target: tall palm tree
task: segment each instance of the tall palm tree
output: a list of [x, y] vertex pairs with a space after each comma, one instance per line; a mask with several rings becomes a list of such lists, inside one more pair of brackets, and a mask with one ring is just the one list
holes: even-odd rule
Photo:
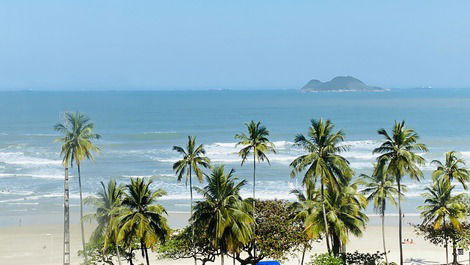
[[[210, 160], [205, 156], [206, 152], [203, 145], [196, 145], [196, 137], [188, 136], [188, 141], [185, 149], [179, 146], [173, 146], [173, 150], [181, 154], [183, 158], [173, 164], [173, 170], [176, 172], [178, 181], [181, 182], [184, 176], [187, 185], [189, 180], [190, 192], [190, 199], [191, 203], [190, 207], [191, 217], [193, 213], [193, 195], [192, 174], [193, 170], [200, 183], [204, 182], [203, 181], [203, 172], [200, 167], [208, 168], [210, 165]], [[192, 242], [194, 237], [194, 229], [192, 229]], [[196, 257], [195, 259], [195, 265], [196, 263]]]
[[305, 185], [311, 182], [316, 183], [319, 179], [320, 185], [320, 193], [323, 212], [326, 240], [328, 252], [331, 252], [328, 224], [326, 216], [325, 203], [325, 186], [328, 185], [328, 187], [338, 192], [342, 185], [346, 184], [352, 176], [353, 172], [349, 165], [349, 162], [340, 154], [349, 148], [343, 144], [344, 138], [344, 134], [341, 130], [335, 132], [333, 123], [329, 120], [324, 121], [321, 119], [319, 120], [311, 120], [311, 125], [308, 130], [307, 137], [299, 133], [295, 138], [295, 144], [303, 149], [307, 153], [296, 158], [290, 165], [292, 168], [291, 177], [294, 177], [305, 170], [303, 181]]
[[[425, 187], [426, 193], [423, 194], [425, 201], [425, 205], [418, 207], [422, 210], [421, 214], [423, 218], [423, 225], [432, 224], [436, 230], [446, 226], [446, 223], [455, 229], [459, 229], [462, 220], [465, 220], [466, 216], [466, 210], [465, 205], [461, 203], [463, 194], [452, 196], [452, 192], [455, 187], [449, 183], [446, 179], [435, 180], [431, 187]], [[445, 239], [446, 255], [446, 264], [448, 264], [448, 247], [447, 238]], [[453, 264], [458, 264], [455, 255]]]
[[92, 241], [97, 242], [104, 239], [104, 246], [103, 251], [106, 251], [109, 243], [111, 243], [115, 246], [119, 264], [121, 264], [121, 261], [119, 249], [117, 242], [118, 231], [116, 222], [119, 216], [119, 209], [121, 205], [124, 193], [124, 187], [121, 185], [117, 185], [116, 180], [110, 180], [106, 186], [103, 182], [101, 182], [102, 190], [99, 192], [97, 197], [89, 197], [85, 199], [85, 203], [93, 205], [96, 209], [95, 213], [84, 217], [91, 217], [97, 221], [97, 226], [92, 234], [91, 239]]
[[[358, 190], [358, 183], [351, 183], [341, 187], [339, 192], [334, 190], [330, 187], [324, 191], [324, 201], [314, 201], [312, 209], [305, 219], [305, 227], [307, 234], [313, 235], [322, 233], [329, 229], [328, 236], [331, 236], [332, 242], [332, 251], [335, 256], [341, 252], [345, 252], [347, 243], [349, 242], [349, 234], [360, 236], [366, 225], [368, 218], [364, 212], [367, 205], [367, 200]], [[325, 226], [323, 220], [326, 218], [329, 226]], [[324, 213], [323, 209], [325, 209], [326, 215]]]
[[393, 176], [387, 174], [387, 169], [385, 165], [379, 166], [375, 166], [374, 173], [370, 176], [363, 174], [360, 176], [366, 181], [366, 187], [361, 191], [368, 196], [366, 201], [373, 202], [373, 206], [376, 213], [380, 214], [381, 218], [382, 234], [383, 247], [385, 255], [386, 264], [388, 264], [388, 259], [385, 238], [385, 212], [387, 204], [387, 201], [394, 205], [398, 205], [395, 198], [398, 197], [398, 190], [395, 185]]
[[197, 179], [202, 183], [203, 182], [204, 174], [200, 167], [208, 168], [210, 166], [210, 162], [209, 158], [205, 156], [206, 152], [203, 145], [196, 145], [196, 137], [188, 136], [188, 141], [185, 149], [179, 146], [173, 146], [173, 150], [176, 151], [184, 157], [173, 164], [173, 170], [176, 172], [178, 181], [181, 182], [184, 177], [187, 185], [189, 181], [190, 188], [191, 210], [192, 213], [193, 196], [192, 177], [192, 171], [196, 174]]
[[158, 243], [166, 240], [170, 232], [166, 217], [166, 211], [164, 207], [155, 203], [157, 198], [164, 196], [166, 192], [160, 188], [153, 192], [150, 187], [152, 180], [147, 181], [142, 178], [131, 179], [131, 184], [126, 186], [127, 192], [124, 197], [122, 203], [121, 215], [119, 223], [119, 231], [118, 242], [127, 241], [131, 238], [140, 242], [142, 253], [146, 260], [147, 265], [149, 264], [148, 248], [153, 246]]
[[85, 159], [93, 159], [93, 152], [99, 151], [99, 148], [94, 145], [93, 141], [100, 138], [100, 135], [93, 133], [94, 125], [87, 116], [78, 112], [72, 113], [67, 112], [65, 115], [65, 122], [55, 125], [54, 129], [64, 135], [56, 140], [62, 142], [61, 155], [63, 158], [63, 165], [67, 168], [70, 163], [71, 168], [75, 162], [77, 166], [79, 183], [80, 205], [80, 213], [81, 233], [83, 250], [84, 252], [85, 264], [89, 264], [85, 250], [85, 240], [83, 218], [83, 204], [81, 174], [80, 170], [81, 162]]
[[[394, 176], [397, 185], [398, 193], [401, 194], [401, 184], [402, 178], [407, 174], [411, 179], [419, 181], [423, 175], [418, 166], [424, 165], [425, 159], [416, 152], [427, 152], [427, 148], [423, 143], [418, 143], [419, 137], [417, 133], [413, 129], [405, 127], [405, 122], [396, 122], [396, 120], [390, 135], [385, 129], [379, 129], [377, 133], [385, 138], [383, 143], [377, 148], [373, 150], [373, 154], [380, 154], [377, 159], [379, 166], [386, 165], [387, 167], [387, 174]], [[401, 198], [399, 195], [398, 199], [399, 221], [399, 237], [400, 259], [400, 265], [403, 265], [402, 231], [402, 219]]]
[[437, 166], [436, 170], [432, 174], [433, 178], [443, 178], [450, 183], [454, 180], [458, 180], [466, 191], [468, 188], [467, 184], [470, 180], [470, 170], [465, 167], [465, 161], [457, 156], [457, 153], [454, 151], [450, 151], [445, 154], [445, 162], [443, 163], [437, 160], [433, 160], [431, 163]]
[[234, 135], [239, 141], [236, 146], [242, 146], [242, 148], [238, 153], [242, 160], [242, 166], [249, 157], [249, 155], [253, 155], [253, 199], [256, 199], [255, 193], [256, 189], [256, 162], [266, 161], [269, 165], [270, 163], [266, 153], [271, 152], [276, 153], [274, 145], [269, 139], [269, 132], [265, 126], [261, 125], [261, 122], [256, 122], [252, 121], [249, 123], [244, 124], [246, 125], [248, 131], [248, 135], [244, 133]]
[[197, 202], [195, 206], [195, 210], [191, 220], [197, 227], [205, 229], [214, 247], [220, 250], [222, 265], [224, 261], [224, 255], [228, 252], [238, 252], [241, 245], [248, 243], [253, 237], [252, 225], [254, 221], [250, 214], [252, 210], [250, 203], [242, 199], [239, 194], [241, 188], [246, 184], [245, 180], [241, 181], [237, 183], [237, 178], [233, 175], [234, 171], [233, 168], [227, 175], [224, 171], [224, 166], [219, 166], [212, 169], [211, 174], [206, 176], [207, 185], [203, 189], [195, 188], [205, 199]]
[[[269, 132], [265, 126], [263, 126], [259, 120], [256, 124], [253, 120], [249, 123], [244, 123], [248, 131], [248, 135], [244, 133], [234, 135], [239, 141], [236, 146], [242, 146], [242, 149], [238, 153], [242, 160], [241, 165], [243, 166], [244, 162], [248, 159], [249, 155], [253, 155], [253, 218], [255, 219], [256, 211], [255, 213], [256, 208], [255, 204], [256, 198], [256, 162], [266, 161], [270, 166], [270, 162], [266, 154], [269, 152], [277, 153], [276, 152], [274, 145], [269, 139]], [[254, 255], [256, 258], [256, 242], [254, 242]]]

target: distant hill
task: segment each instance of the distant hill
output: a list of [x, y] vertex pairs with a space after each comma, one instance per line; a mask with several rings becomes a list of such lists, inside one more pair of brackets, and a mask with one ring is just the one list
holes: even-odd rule
[[305, 85], [301, 89], [302, 91], [307, 92], [320, 92], [324, 91], [329, 92], [336, 92], [359, 91], [357, 92], [365, 91], [374, 92], [387, 91], [387, 89], [382, 88], [373, 86], [369, 86], [364, 83], [358, 79], [351, 76], [337, 76], [330, 81], [324, 82], [317, 80], [311, 80]]

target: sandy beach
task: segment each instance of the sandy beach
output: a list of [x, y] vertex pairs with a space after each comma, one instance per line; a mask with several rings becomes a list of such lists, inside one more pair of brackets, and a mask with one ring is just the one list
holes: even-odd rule
[[[21, 227], [4, 227], [0, 228], [0, 264], [31, 265], [57, 265], [62, 264], [62, 249], [63, 225], [38, 225], [30, 226], [26, 225]], [[433, 245], [416, 236], [413, 232], [412, 226], [405, 226], [403, 237], [413, 239], [414, 244], [408, 244], [404, 245], [404, 253], [407, 264], [440, 264], [445, 262], [445, 254], [444, 249]], [[352, 238], [347, 247], [349, 253], [356, 251], [373, 253], [382, 249], [381, 227], [375, 224], [372, 220], [372, 225], [369, 225], [361, 238]], [[386, 226], [387, 247], [390, 250], [389, 259], [393, 261], [398, 260], [398, 227], [394, 226]], [[76, 265], [80, 264], [81, 259], [76, 255], [81, 246], [79, 225], [75, 223], [71, 225], [71, 242], [72, 264]], [[183, 213], [169, 213], [169, 220], [173, 227], [181, 227], [187, 218], [187, 214]], [[192, 260], [157, 260], [153, 258], [150, 264], [193, 264]], [[324, 243], [313, 243], [313, 250], [309, 255], [316, 253], [321, 253], [325, 251]], [[459, 261], [465, 264], [469, 263], [467, 254], [463, 256], [459, 256]], [[285, 263], [290, 265], [299, 264], [299, 260], [294, 256], [291, 260]], [[88, 236], [93, 229], [93, 225], [89, 225], [85, 228]]]

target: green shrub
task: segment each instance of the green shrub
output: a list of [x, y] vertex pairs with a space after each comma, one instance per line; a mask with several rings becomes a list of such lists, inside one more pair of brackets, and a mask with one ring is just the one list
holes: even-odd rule
[[332, 256], [327, 253], [319, 255], [314, 255], [316, 256], [312, 257], [312, 262], [309, 264], [312, 265], [342, 265], [344, 264], [342, 259], [338, 257]]
[[351, 253], [341, 254], [340, 257], [347, 262], [346, 263], [346, 264], [351, 265], [375, 265], [382, 264], [382, 262], [381, 262], [384, 258], [385, 254], [383, 253], [377, 252], [372, 254], [368, 253], [360, 253], [357, 251], [353, 253]]

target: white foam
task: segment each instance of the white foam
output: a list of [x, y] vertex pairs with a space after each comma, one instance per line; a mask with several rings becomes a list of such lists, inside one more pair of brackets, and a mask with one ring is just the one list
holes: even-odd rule
[[[47, 194], [37, 195], [32, 196], [28, 196], [20, 198], [1, 200], [0, 203], [5, 203], [20, 202], [20, 201], [24, 202], [31, 201], [35, 201], [46, 198], [63, 198], [64, 194], [62, 193], [51, 193]], [[72, 199], [77, 200], [80, 198], [79, 194], [74, 192], [69, 194], [69, 198]], [[89, 193], [83, 193], [83, 198], [89, 197], [90, 196], [94, 196], [93, 194]]]
[[470, 159], [470, 151], [463, 151], [459, 153], [461, 154], [463, 159], [468, 160]]
[[153, 175], [123, 175], [119, 177], [126, 178], [150, 178], [155, 176]]
[[23, 134], [27, 136], [32, 136], [47, 137], [59, 137], [59, 134], [55, 134], [41, 133], [38, 133], [34, 134]]
[[36, 202], [11, 202], [6, 204], [10, 205], [37, 205], [40, 203]]
[[0, 194], [5, 195], [13, 195], [24, 196], [31, 195], [34, 193], [31, 191], [16, 191], [4, 190], [0, 190]]
[[54, 160], [36, 157], [34, 157], [26, 155], [22, 152], [0, 152], [0, 162], [7, 164], [17, 165], [28, 166], [36, 166], [51, 165], [58, 166], [56, 165], [61, 165], [62, 160]]
[[[0, 173], [0, 178], [18, 177], [22, 178], [27, 177], [35, 178], [48, 179], [63, 179], [64, 177], [63, 175], [53, 174], [24, 174], [6, 173]], [[74, 177], [71, 175], [69, 175], [69, 178]]]
[[175, 134], [178, 132], [174, 131], [154, 131], [150, 132], [145, 132], [142, 134]]
[[350, 162], [350, 167], [354, 169], [372, 169], [374, 166], [372, 161], [366, 161], [364, 162]]
[[[377, 156], [372, 154], [372, 149], [378, 146], [378, 142], [371, 140], [362, 140], [358, 141], [346, 141], [344, 144], [350, 147], [349, 151], [342, 153], [346, 158], [356, 163], [352, 165], [356, 165], [360, 168], [368, 168], [370, 164], [374, 161]], [[213, 162], [220, 163], [240, 163], [241, 159], [238, 154], [239, 150], [242, 146], [237, 146], [237, 142], [217, 142], [205, 145], [207, 155]], [[268, 154], [269, 160], [274, 163], [289, 164], [297, 157], [305, 153], [300, 147], [295, 146], [293, 142], [285, 141], [274, 141], [274, 143], [277, 153]], [[173, 163], [181, 159], [175, 154], [170, 154], [170, 156], [161, 157], [163, 150], [158, 151], [160, 152], [155, 152], [158, 156], [153, 156], [152, 159], [163, 163]]]

